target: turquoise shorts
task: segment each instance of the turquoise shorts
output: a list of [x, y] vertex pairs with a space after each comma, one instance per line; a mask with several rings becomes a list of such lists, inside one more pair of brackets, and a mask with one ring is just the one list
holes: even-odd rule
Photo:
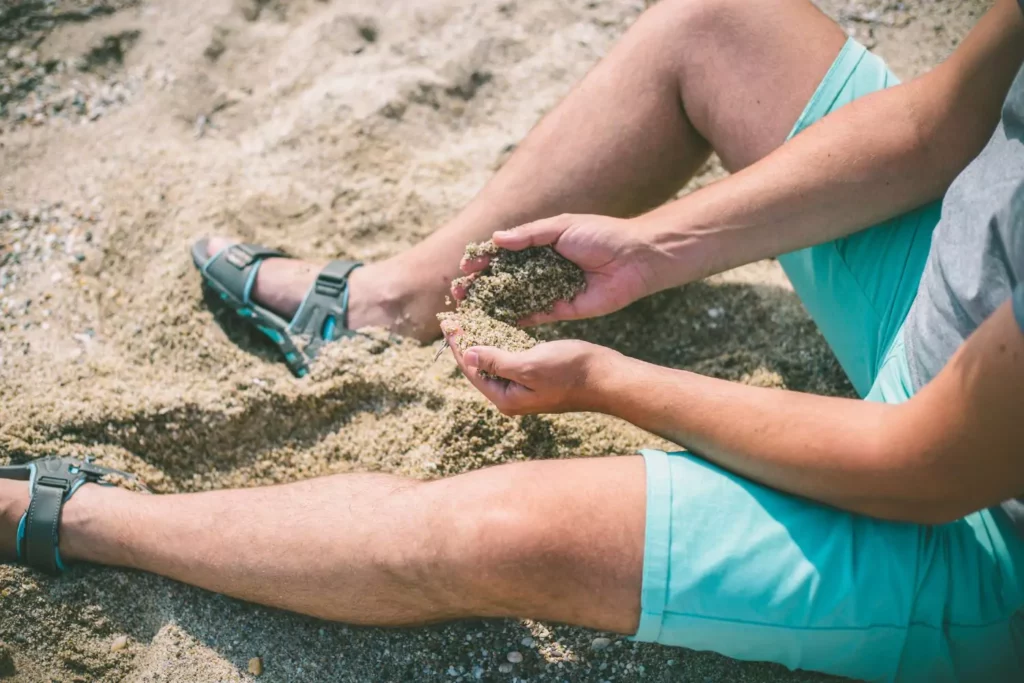
[[[1024, 681], [1024, 545], [1000, 509], [985, 510], [941, 527], [887, 522], [847, 513], [768, 489], [683, 452], [644, 451], [647, 471], [647, 519], [641, 617], [636, 639], [717, 652], [739, 659], [768, 661], [870, 681]], [[912, 396], [901, 327], [916, 293], [940, 209], [936, 203], [846, 238], [782, 256], [779, 261], [858, 392], [867, 399], [898, 403]], [[853, 99], [897, 83], [882, 61], [851, 40], [847, 43], [795, 125], [791, 136]]]

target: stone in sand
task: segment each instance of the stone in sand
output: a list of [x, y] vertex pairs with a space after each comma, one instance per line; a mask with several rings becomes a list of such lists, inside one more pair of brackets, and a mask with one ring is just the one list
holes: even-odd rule
[[249, 660], [248, 665], [248, 672], [254, 676], [260, 676], [263, 672], [264, 669], [262, 659], [259, 657], [254, 657]]

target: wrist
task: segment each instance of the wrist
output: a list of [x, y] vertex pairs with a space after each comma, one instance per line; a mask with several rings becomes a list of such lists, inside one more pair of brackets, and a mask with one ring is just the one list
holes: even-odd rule
[[618, 410], [622, 403], [631, 373], [635, 373], [643, 363], [614, 350], [600, 347], [600, 351], [589, 361], [586, 376], [586, 380], [581, 388], [579, 401], [583, 411], [601, 413], [618, 417]]
[[702, 279], [719, 271], [713, 259], [714, 250], [711, 229], [696, 220], [696, 212], [683, 208], [684, 198], [637, 218], [638, 233], [644, 237], [646, 269], [651, 275], [651, 293], [679, 286]]

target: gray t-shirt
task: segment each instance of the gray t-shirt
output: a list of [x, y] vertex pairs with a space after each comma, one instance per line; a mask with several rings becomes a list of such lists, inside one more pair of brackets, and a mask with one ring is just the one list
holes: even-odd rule
[[[954, 181], [943, 200], [941, 218], [933, 234], [931, 248], [917, 295], [905, 323], [904, 336], [911, 379], [915, 392], [932, 379], [973, 331], [1002, 304], [1012, 297], [1016, 319], [1024, 331], [1024, 68], [1023, 64], [1012, 85], [1002, 110], [1001, 121], [984, 150]], [[1003, 507], [1024, 536], [1024, 498], [1003, 503]]]

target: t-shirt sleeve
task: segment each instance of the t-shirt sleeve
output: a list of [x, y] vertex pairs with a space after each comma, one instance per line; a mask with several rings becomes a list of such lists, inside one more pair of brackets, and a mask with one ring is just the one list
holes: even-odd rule
[[1020, 282], [1015, 288], [1012, 297], [1012, 307], [1018, 325], [1024, 333], [1024, 282]]
[[[1004, 241], [1004, 248], [1008, 261], [1008, 265], [1016, 284], [1012, 292], [1012, 307], [1016, 321], [1021, 330], [1024, 331], [1024, 181], [1017, 188], [1011, 198], [1007, 223], [1008, 227]], [[1018, 0], [1023, 4], [1024, 0]]]

